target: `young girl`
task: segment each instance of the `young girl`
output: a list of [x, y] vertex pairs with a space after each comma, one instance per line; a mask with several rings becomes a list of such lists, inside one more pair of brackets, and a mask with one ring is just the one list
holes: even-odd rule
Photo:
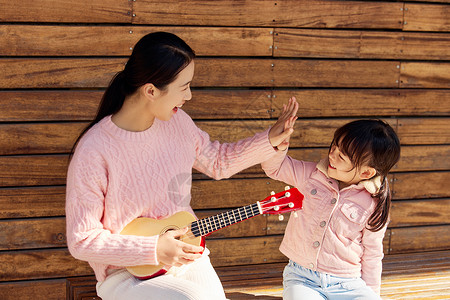
[[[146, 35], [136, 45], [124, 69], [115, 76], [105, 93], [95, 119], [80, 136], [68, 170], [66, 195], [67, 241], [70, 252], [77, 259], [88, 261], [96, 274], [98, 295], [104, 300], [113, 299], [225, 299], [223, 288], [209, 260], [207, 249], [185, 243], [177, 238], [187, 232], [187, 228], [171, 231], [161, 235], [149, 236], [120, 235], [121, 230], [133, 220], [139, 217], [158, 219], [170, 216], [180, 211], [193, 212], [190, 203], [190, 191], [192, 179], [192, 167], [216, 179], [228, 177], [242, 170], [265, 160], [277, 151], [276, 146], [284, 147], [286, 138], [293, 132], [292, 128], [285, 130], [286, 125], [295, 115], [299, 104], [292, 98], [277, 122], [271, 129], [235, 143], [222, 145], [217, 142], [211, 142], [208, 135], [197, 127], [189, 116], [180, 109], [191, 97], [190, 85], [194, 72], [194, 52], [184, 41], [172, 34], [160, 32]], [[160, 263], [169, 266], [185, 266], [182, 271], [144, 280], [135, 279], [124, 267], [143, 265], [156, 265]]]
[[298, 188], [305, 196], [302, 210], [291, 214], [280, 249], [290, 260], [284, 271], [284, 284], [283, 299], [288, 300], [309, 299], [379, 299], [383, 252], [383, 239], [387, 225], [391, 199], [387, 176], [389, 171], [398, 161], [400, 154], [400, 145], [397, 135], [389, 125], [379, 120], [359, 120], [347, 124], [336, 130], [327, 158], [318, 163], [299, 161], [285, 155], [287, 151], [279, 151], [274, 158], [263, 163], [262, 166], [268, 176], [285, 182]]

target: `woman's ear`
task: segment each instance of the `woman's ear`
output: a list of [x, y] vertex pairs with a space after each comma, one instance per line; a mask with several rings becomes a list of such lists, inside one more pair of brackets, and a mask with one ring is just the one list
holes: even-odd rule
[[362, 180], [369, 179], [375, 176], [377, 172], [376, 171], [374, 168], [370, 167], [364, 167], [362, 170], [360, 177]]
[[160, 90], [157, 88], [151, 83], [147, 83], [141, 87], [141, 91], [145, 97], [151, 101], [155, 100], [159, 95], [160, 94]]

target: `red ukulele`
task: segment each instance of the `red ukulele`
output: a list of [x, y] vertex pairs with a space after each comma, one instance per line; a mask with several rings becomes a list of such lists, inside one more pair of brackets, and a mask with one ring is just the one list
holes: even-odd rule
[[[197, 220], [193, 215], [188, 212], [184, 211], [179, 212], [165, 219], [157, 220], [143, 217], [135, 219], [126, 226], [120, 233], [124, 235], [152, 236], [157, 235], [161, 235], [170, 230], [176, 230], [188, 226], [190, 230], [184, 235], [179, 238], [184, 242], [197, 246], [206, 244], [203, 237], [213, 232], [231, 225], [261, 214], [279, 214], [301, 209], [304, 196], [294, 187], [283, 192], [277, 193], [253, 204], [225, 212], [220, 214]], [[140, 279], [149, 279], [166, 273], [170, 267], [160, 264], [158, 265], [147, 265], [127, 267], [127, 270], [136, 277]]]

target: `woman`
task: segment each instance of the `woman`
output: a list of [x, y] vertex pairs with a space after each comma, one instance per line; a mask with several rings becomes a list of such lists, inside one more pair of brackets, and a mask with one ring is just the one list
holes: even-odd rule
[[[190, 190], [192, 179], [192, 167], [216, 179], [225, 178], [253, 165], [266, 160], [277, 151], [276, 146], [286, 146], [285, 140], [293, 131], [291, 124], [299, 105], [292, 98], [277, 122], [271, 129], [235, 143], [225, 144], [210, 141], [209, 136], [195, 125], [190, 117], [180, 109], [191, 97], [190, 84], [194, 74], [194, 52], [183, 40], [170, 33], [159, 32], [146, 35], [137, 43], [124, 69], [115, 76], [103, 97], [97, 116], [78, 139], [68, 171], [66, 205], [68, 246], [71, 253], [77, 259], [88, 261], [92, 267], [98, 280], [97, 291], [102, 299], [225, 299], [223, 288], [209, 260], [208, 249], [184, 243], [176, 238], [187, 232], [187, 228], [168, 232], [162, 235], [146, 236], [120, 235], [121, 230], [134, 219], [141, 217], [161, 219], [180, 211], [194, 212], [190, 206]], [[140, 280], [131, 275], [124, 267], [142, 265], [156, 265], [160, 263], [169, 266], [189, 266], [183, 268], [183, 272], [173, 272], [147, 280]], [[186, 184], [178, 184], [181, 175]]]

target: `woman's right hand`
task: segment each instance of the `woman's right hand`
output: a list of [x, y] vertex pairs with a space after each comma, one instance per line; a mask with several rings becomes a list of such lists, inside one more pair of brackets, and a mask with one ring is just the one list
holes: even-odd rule
[[180, 237], [188, 232], [190, 228], [186, 227], [181, 229], [169, 231], [159, 236], [157, 246], [157, 258], [159, 262], [165, 265], [170, 266], [180, 266], [186, 264], [192, 263], [196, 259], [201, 258], [201, 253], [204, 249], [203, 247], [194, 245], [188, 244], [177, 239], [176, 238]]

